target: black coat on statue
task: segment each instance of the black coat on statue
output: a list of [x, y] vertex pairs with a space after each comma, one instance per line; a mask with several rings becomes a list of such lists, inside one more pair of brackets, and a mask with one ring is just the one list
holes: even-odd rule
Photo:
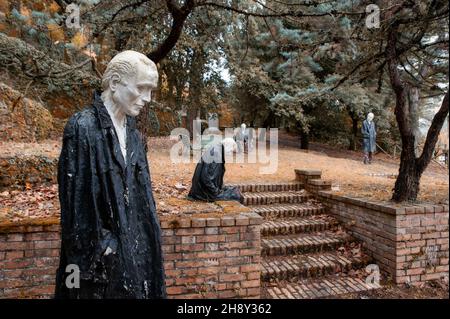
[[225, 157], [224, 146], [220, 143], [207, 147], [195, 169], [188, 198], [195, 200], [209, 201], [224, 200], [234, 200], [239, 201], [241, 198], [241, 193], [237, 187], [225, 186], [223, 184], [223, 180], [226, 169], [225, 168]]
[[[60, 264], [57, 272], [55, 298], [166, 298], [161, 242], [161, 232], [152, 191], [148, 163], [140, 135], [136, 128], [134, 118], [127, 116], [127, 144], [126, 165], [124, 160], [112, 121], [100, 97], [100, 92], [95, 92], [93, 105], [77, 113], [70, 118], [64, 130], [63, 144], [58, 167], [59, 196], [61, 207], [61, 247]], [[80, 271], [80, 287], [69, 289], [66, 285], [66, 278], [70, 273], [65, 270], [68, 264], [76, 264]]]

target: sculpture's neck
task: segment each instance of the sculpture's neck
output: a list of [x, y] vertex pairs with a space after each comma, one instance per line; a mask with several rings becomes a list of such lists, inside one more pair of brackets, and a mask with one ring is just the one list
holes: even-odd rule
[[113, 101], [111, 94], [112, 93], [108, 91], [104, 91], [101, 96], [104, 104], [110, 116], [114, 126], [120, 146], [121, 151], [126, 164], [126, 147], [127, 149], [126, 140], [126, 114], [122, 110], [122, 108]]
[[113, 123], [116, 127], [124, 127], [125, 122], [126, 118], [126, 114], [123, 112], [122, 108], [113, 101], [111, 94], [109, 91], [104, 91], [106, 92], [103, 92], [101, 97], [102, 97], [103, 102], [110, 116]]

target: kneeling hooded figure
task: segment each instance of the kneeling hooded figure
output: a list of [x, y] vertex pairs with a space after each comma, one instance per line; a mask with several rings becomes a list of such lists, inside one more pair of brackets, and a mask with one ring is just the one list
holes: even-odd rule
[[196, 167], [192, 180], [192, 185], [189, 193], [188, 198], [196, 200], [208, 201], [225, 200], [241, 200], [241, 193], [237, 187], [223, 186], [223, 179], [225, 172], [225, 155], [233, 152], [236, 148], [236, 144], [232, 138], [226, 138], [220, 142], [207, 147]]

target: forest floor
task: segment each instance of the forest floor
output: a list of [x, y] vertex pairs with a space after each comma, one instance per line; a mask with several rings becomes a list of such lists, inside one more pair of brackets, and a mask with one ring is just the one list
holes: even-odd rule
[[[260, 168], [269, 167], [267, 163], [226, 163], [225, 183], [272, 181], [291, 181], [295, 179], [294, 169], [318, 169], [322, 171], [322, 178], [333, 181], [333, 189], [336, 193], [365, 198], [370, 200], [389, 201], [398, 171], [398, 160], [381, 153], [376, 154], [372, 165], [363, 165], [361, 153], [339, 149], [328, 145], [312, 143], [309, 151], [287, 146], [279, 145], [276, 169], [270, 174], [262, 174]], [[187, 208], [185, 198], [189, 191], [192, 177], [196, 165], [194, 161], [187, 163], [172, 163], [170, 156], [170, 149], [175, 142], [166, 137], [149, 138], [149, 160], [154, 194], [160, 214], [178, 214], [188, 210], [205, 209], [205, 203], [191, 202]], [[14, 222], [23, 219], [51, 216], [58, 216], [59, 212], [57, 185], [40, 185], [21, 190], [11, 189], [0, 192], [0, 222], [7, 220]], [[419, 198], [420, 202], [448, 204], [449, 177], [448, 170], [435, 163], [431, 163], [422, 177]], [[51, 140], [39, 143], [0, 143], [1, 156], [17, 156], [40, 155], [52, 158], [58, 158], [61, 146], [59, 141]]]
[[343, 294], [332, 298], [339, 299], [449, 299], [449, 288], [448, 284], [442, 280], [437, 281], [433, 281], [425, 283], [420, 287], [401, 285], [397, 285], [390, 283], [385, 283], [381, 282], [382, 288], [368, 291], [350, 294]]
[[[242, 182], [275, 181], [290, 181], [295, 179], [294, 169], [318, 169], [322, 171], [322, 178], [333, 182], [333, 191], [348, 195], [382, 201], [390, 201], [399, 165], [399, 160], [390, 157], [382, 153], [376, 153], [372, 165], [363, 165], [361, 152], [348, 151], [332, 147], [328, 145], [312, 143], [310, 150], [304, 150], [280, 145], [278, 152], [278, 161], [276, 170], [271, 174], [261, 174], [261, 168], [268, 167], [267, 163], [226, 163], [225, 183]], [[189, 188], [196, 163], [172, 163], [170, 159], [169, 150], [173, 142], [163, 138], [154, 138], [149, 141], [149, 156], [152, 176], [154, 183], [170, 186], [180, 184]], [[448, 169], [432, 162], [423, 175], [421, 181], [421, 186], [418, 201], [423, 202], [448, 204], [449, 175]]]

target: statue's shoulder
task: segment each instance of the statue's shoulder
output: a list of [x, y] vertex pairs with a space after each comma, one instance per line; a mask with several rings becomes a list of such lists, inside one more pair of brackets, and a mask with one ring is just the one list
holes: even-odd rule
[[86, 134], [93, 131], [97, 127], [98, 123], [95, 112], [94, 108], [91, 106], [87, 107], [80, 111], [75, 113], [71, 116], [66, 124], [64, 131], [64, 137], [67, 137], [75, 135]]

